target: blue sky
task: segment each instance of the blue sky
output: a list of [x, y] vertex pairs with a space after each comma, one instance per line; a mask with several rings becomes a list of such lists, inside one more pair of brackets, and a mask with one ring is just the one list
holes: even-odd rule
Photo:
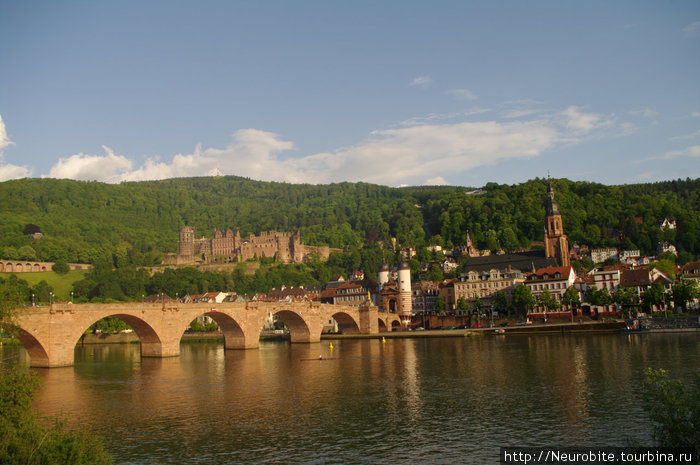
[[64, 1], [0, 0], [0, 181], [23, 177], [53, 177], [114, 182], [229, 173], [261, 180], [320, 183], [362, 181], [386, 185], [448, 184], [480, 187], [488, 182], [517, 183], [545, 175], [617, 185], [700, 176], [700, 3], [696, 1], [351, 1]]

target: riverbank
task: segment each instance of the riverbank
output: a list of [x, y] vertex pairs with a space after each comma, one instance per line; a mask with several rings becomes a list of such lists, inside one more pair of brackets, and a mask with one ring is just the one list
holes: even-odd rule
[[399, 338], [446, 337], [464, 337], [516, 335], [552, 334], [590, 333], [613, 332], [619, 332], [626, 327], [624, 322], [620, 321], [601, 322], [591, 321], [590, 322], [576, 323], [537, 324], [517, 326], [510, 326], [491, 328], [481, 328], [438, 330], [396, 331], [388, 333], [370, 334], [351, 334], [347, 335], [339, 334], [323, 334], [320, 339], [366, 339]]

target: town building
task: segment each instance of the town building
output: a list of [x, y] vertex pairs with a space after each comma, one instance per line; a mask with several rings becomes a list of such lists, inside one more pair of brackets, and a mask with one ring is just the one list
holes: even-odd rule
[[364, 280], [360, 281], [347, 281], [343, 282], [337, 286], [328, 287], [321, 292], [320, 299], [321, 303], [328, 303], [337, 305], [358, 306], [374, 305], [375, 303], [372, 297], [373, 292], [376, 292], [376, 282], [371, 280]]
[[660, 229], [667, 229], [676, 230], [677, 226], [675, 220], [672, 220], [668, 218], [665, 218], [660, 225]]
[[550, 267], [539, 269], [535, 272], [528, 275], [525, 282], [535, 299], [538, 300], [539, 296], [546, 290], [561, 303], [564, 294], [568, 288], [573, 286], [576, 279], [575, 273], [572, 266], [561, 266], [559, 267]]
[[602, 263], [609, 259], [618, 259], [619, 257], [618, 249], [614, 248], [593, 248], [590, 252], [592, 261], [597, 264]]
[[668, 242], [660, 242], [658, 245], [657, 249], [657, 253], [660, 254], [666, 253], [670, 253], [674, 255], [677, 255], [677, 251], [676, 247], [672, 244]]
[[418, 283], [414, 283], [412, 286], [412, 309], [415, 314], [429, 313], [435, 310], [435, 303], [440, 291], [438, 283], [430, 281], [423, 281]]
[[683, 280], [692, 280], [697, 282], [700, 286], [700, 261], [696, 261], [687, 263], [680, 268], [680, 278]]
[[640, 250], [636, 249], [637, 250], [624, 250], [620, 251], [619, 256], [620, 262], [624, 264], [637, 265], [640, 259], [642, 258]]
[[665, 291], [670, 291], [673, 281], [665, 274], [657, 269], [643, 268], [637, 268], [639, 269], [625, 270], [621, 271], [620, 286], [633, 288], [639, 296], [648, 289], [656, 282], [659, 282], [663, 286]]
[[448, 309], [455, 309], [458, 315], [462, 312], [456, 308], [460, 298], [464, 298], [467, 303], [472, 303], [478, 298], [481, 302], [483, 308], [489, 308], [493, 306], [493, 299], [500, 291], [508, 301], [512, 300], [515, 288], [521, 283], [525, 281], [525, 274], [517, 269], [509, 268], [504, 270], [492, 269], [485, 271], [470, 271], [462, 274], [458, 280], [453, 280], [444, 287], [442, 294]]

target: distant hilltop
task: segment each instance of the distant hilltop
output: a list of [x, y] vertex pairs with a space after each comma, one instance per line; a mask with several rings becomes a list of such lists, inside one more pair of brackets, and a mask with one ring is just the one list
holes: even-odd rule
[[202, 237], [196, 239], [196, 229], [189, 226], [180, 227], [178, 250], [177, 255], [171, 255], [166, 260], [167, 264], [191, 265], [201, 262], [207, 263], [216, 262], [231, 262], [246, 261], [265, 257], [272, 258], [284, 263], [304, 263], [310, 255], [316, 255], [322, 260], [328, 260], [331, 251], [343, 251], [339, 249], [332, 249], [327, 246], [311, 246], [301, 243], [299, 230], [293, 233], [287, 232], [269, 231], [261, 232], [259, 236], [251, 235], [246, 238], [241, 238], [239, 230], [215, 230], [212, 238]]

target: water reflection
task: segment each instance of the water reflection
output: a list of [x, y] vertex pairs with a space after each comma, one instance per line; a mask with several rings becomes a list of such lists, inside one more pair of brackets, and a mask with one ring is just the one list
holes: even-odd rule
[[[88, 424], [105, 437], [118, 463], [150, 464], [164, 463], [494, 463], [501, 445], [625, 445], [631, 440], [649, 444], [649, 426], [637, 398], [645, 367], [663, 367], [686, 380], [700, 370], [700, 341], [696, 335], [614, 335], [490, 337], [437, 339], [341, 340], [311, 344], [263, 343], [259, 350], [224, 351], [220, 344], [182, 344], [180, 358], [140, 359], [138, 345], [77, 347], [75, 367], [37, 371], [45, 386], [35, 406], [44, 412], [69, 414], [72, 422]], [[2, 356], [23, 356], [17, 349], [2, 348]], [[319, 355], [337, 360], [317, 361]]]

